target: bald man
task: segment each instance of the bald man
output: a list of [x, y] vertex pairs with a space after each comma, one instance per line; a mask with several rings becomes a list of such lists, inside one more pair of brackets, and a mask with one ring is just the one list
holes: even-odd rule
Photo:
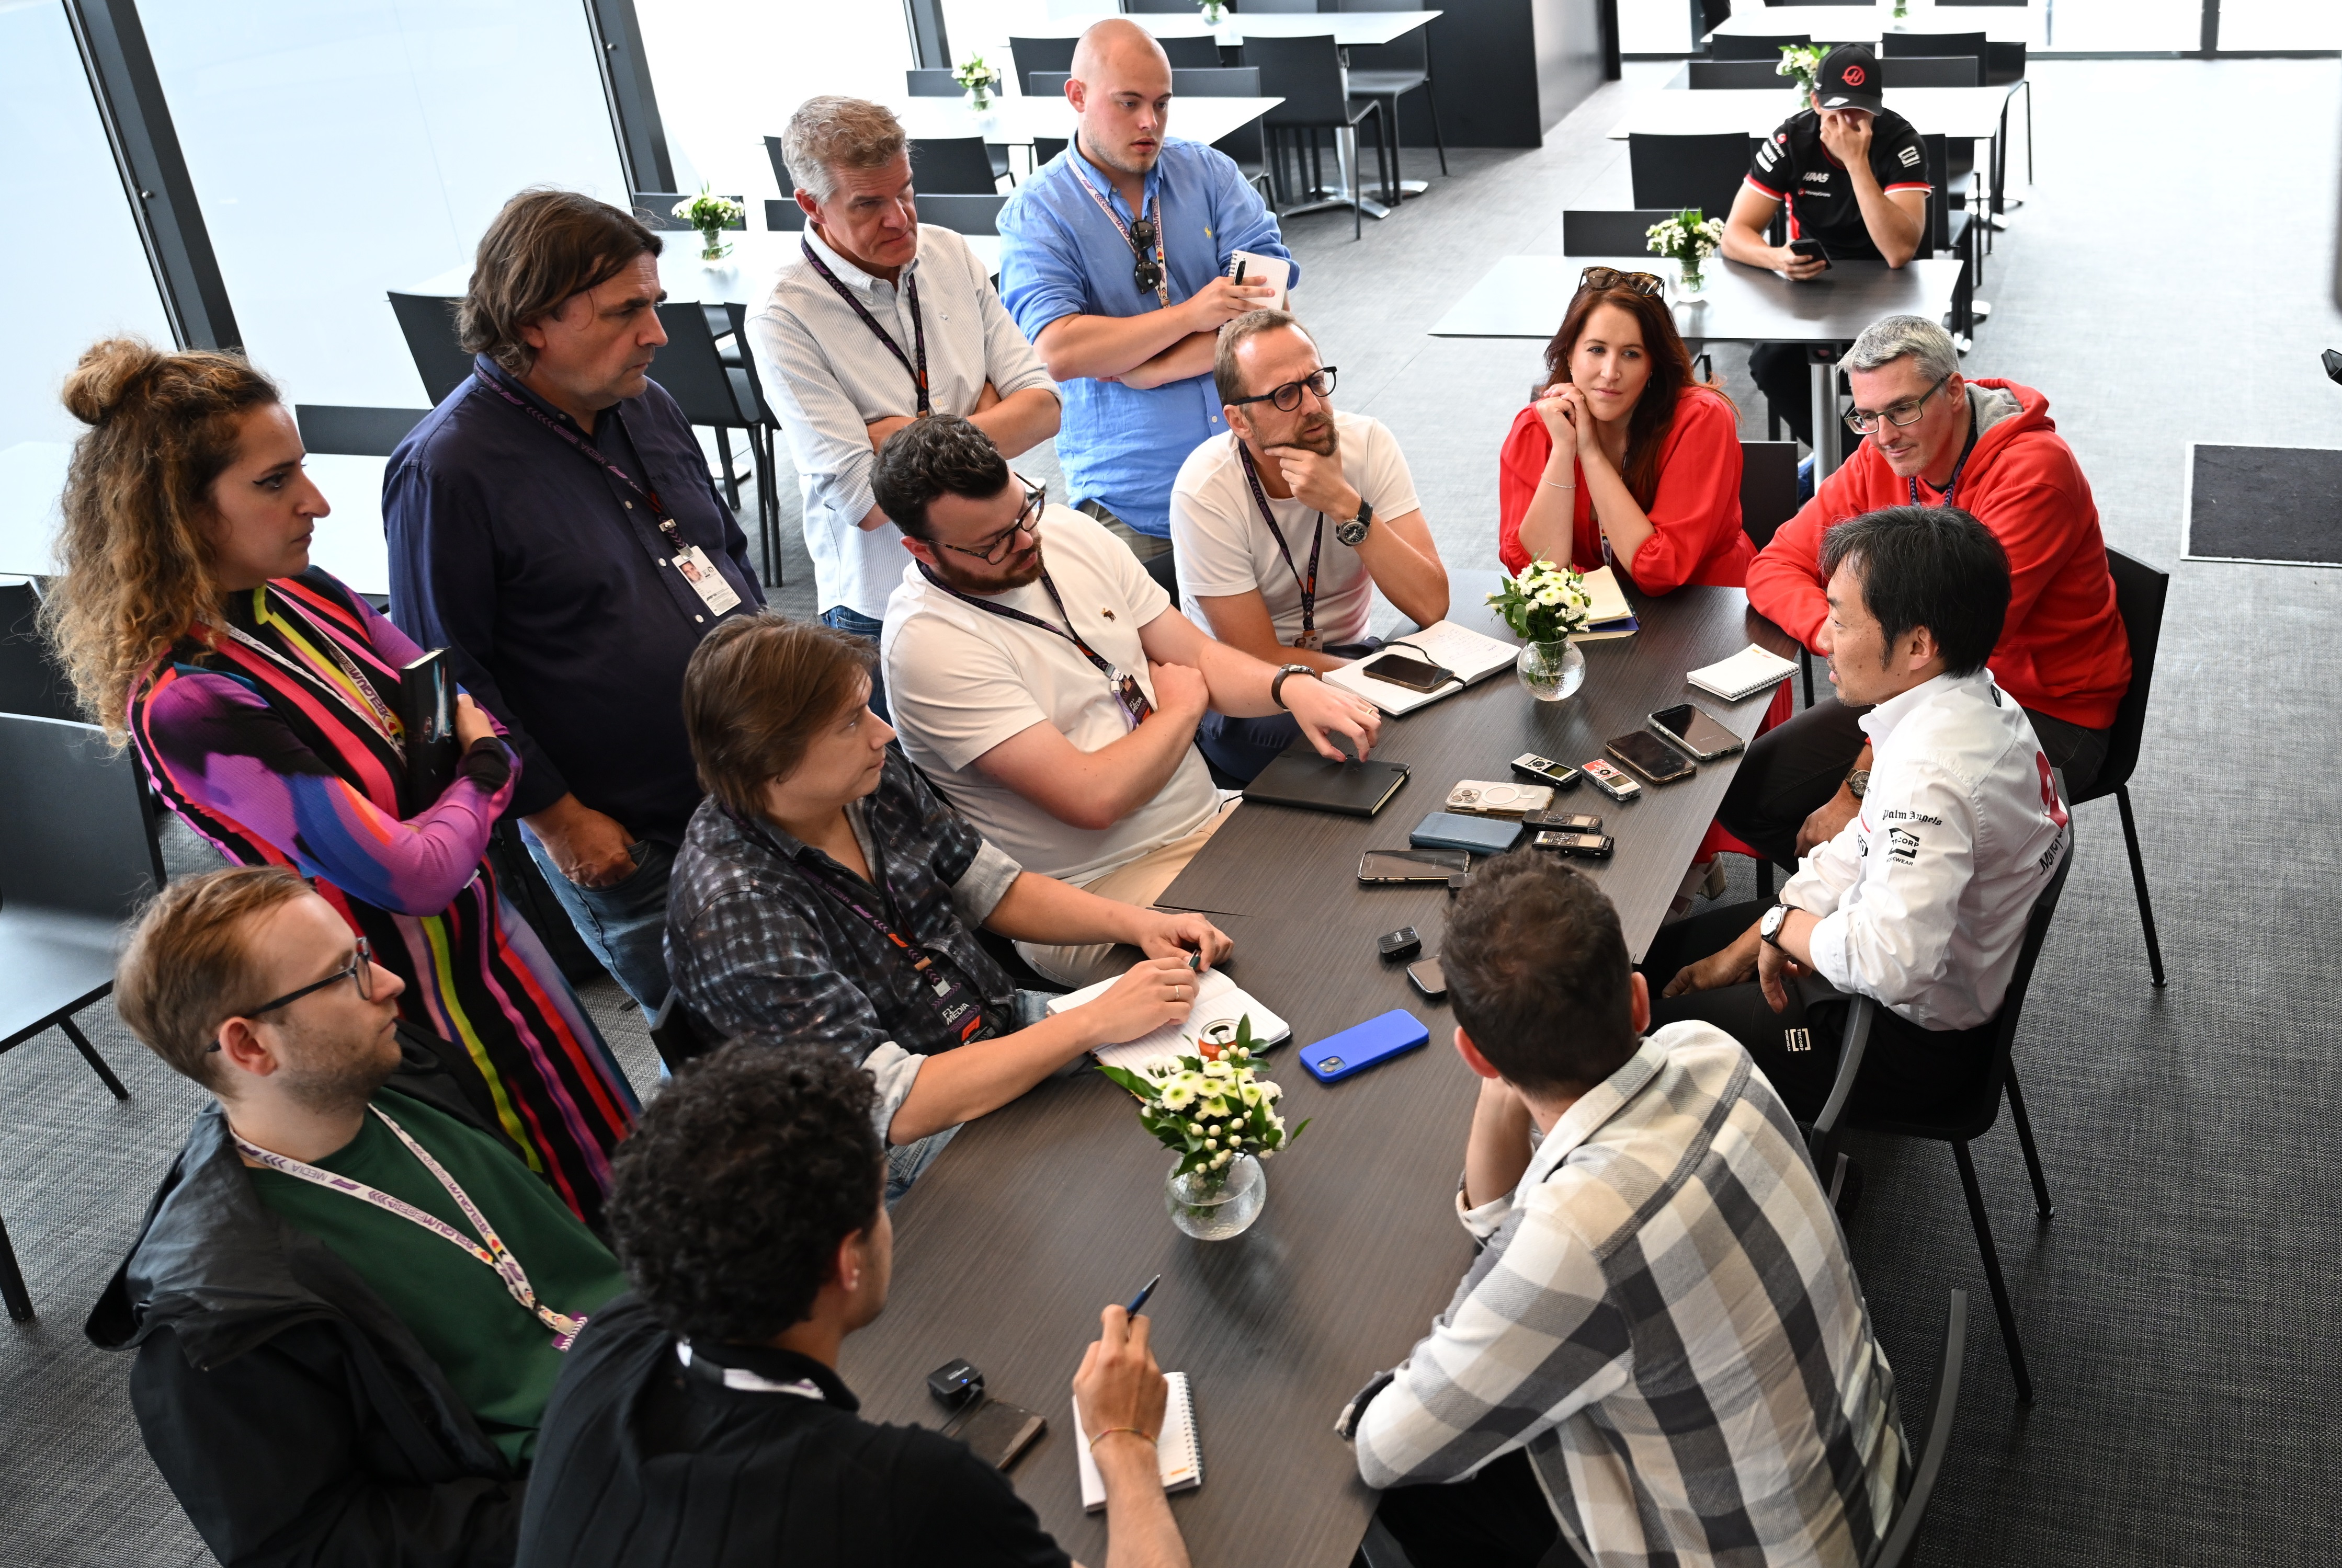
[[1227, 428], [1212, 376], [1216, 330], [1226, 321], [1273, 302], [1273, 288], [1230, 281], [1235, 252], [1291, 260], [1275, 220], [1232, 160], [1207, 145], [1168, 135], [1172, 73], [1160, 45], [1135, 23], [1116, 16], [1095, 24], [1079, 41], [1066, 94], [1078, 121], [1075, 142], [1019, 187], [1000, 214], [1002, 300], [1066, 392], [1056, 452], [1076, 504], [1146, 559], [1167, 552], [1171, 488], [1186, 454]]

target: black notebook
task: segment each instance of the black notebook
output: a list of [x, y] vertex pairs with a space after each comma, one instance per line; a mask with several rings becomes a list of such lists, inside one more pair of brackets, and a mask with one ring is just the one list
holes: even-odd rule
[[1408, 771], [1405, 764], [1376, 761], [1335, 762], [1323, 758], [1306, 737], [1296, 741], [1269, 764], [1244, 791], [1244, 799], [1359, 816], [1373, 816], [1405, 784]]
[[405, 765], [403, 787], [405, 814], [414, 816], [431, 807], [454, 782], [462, 750], [454, 726], [455, 684], [445, 664], [445, 648], [432, 651], [403, 667], [398, 696]]

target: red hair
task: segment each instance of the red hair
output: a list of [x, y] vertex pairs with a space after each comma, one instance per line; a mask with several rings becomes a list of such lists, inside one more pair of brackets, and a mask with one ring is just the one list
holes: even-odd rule
[[1629, 416], [1627, 444], [1622, 477], [1639, 504], [1646, 508], [1655, 501], [1659, 460], [1684, 391], [1699, 385], [1716, 390], [1715, 382], [1697, 382], [1689, 355], [1664, 298], [1618, 285], [1606, 288], [1581, 287], [1572, 300], [1559, 328], [1546, 349], [1546, 386], [1531, 389], [1533, 397], [1571, 380], [1568, 362], [1594, 312], [1602, 305], [1614, 305], [1636, 318], [1651, 370], [1649, 377]]

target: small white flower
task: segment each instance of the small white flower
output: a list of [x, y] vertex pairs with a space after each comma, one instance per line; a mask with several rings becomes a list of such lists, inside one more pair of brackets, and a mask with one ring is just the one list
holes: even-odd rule
[[1199, 1122], [1190, 1121], [1187, 1124], [1187, 1131], [1191, 1135], [1201, 1136], [1205, 1129]]
[[1216, 1138], [1207, 1136], [1204, 1141], [1205, 1148], [1209, 1149], [1216, 1149], [1219, 1145]]
[[1263, 1093], [1259, 1084], [1253, 1083], [1247, 1083], [1239, 1086], [1239, 1095], [1246, 1106], [1256, 1106], [1263, 1103]]
[[1213, 1158], [1211, 1164], [1213, 1168], [1218, 1168], [1226, 1165], [1231, 1158], [1230, 1152], [1223, 1151]]
[[1205, 1102], [1202, 1108], [1207, 1117], [1217, 1119], [1225, 1119], [1228, 1114], [1228, 1107], [1225, 1100], [1216, 1096]]
[[1265, 1102], [1273, 1102], [1281, 1096], [1282, 1091], [1281, 1085], [1274, 1082], [1263, 1082], [1258, 1087]]
[[1548, 587], [1538, 592], [1534, 598], [1538, 604], [1550, 607], [1559, 605], [1564, 602], [1565, 594], [1561, 589]]
[[1232, 1077], [1235, 1070], [1225, 1061], [1211, 1061], [1206, 1063], [1201, 1070], [1202, 1075], [1206, 1078], [1216, 1079], [1225, 1079]]
[[1166, 1109], [1176, 1111], [1184, 1110], [1195, 1099], [1194, 1091], [1176, 1082], [1164, 1087], [1159, 1097]]

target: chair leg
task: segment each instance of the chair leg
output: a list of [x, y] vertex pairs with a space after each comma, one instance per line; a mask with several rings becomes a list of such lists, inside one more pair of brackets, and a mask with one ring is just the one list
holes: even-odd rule
[[1956, 1142], [1953, 1148], [2017, 1391], [2020, 1403], [2032, 1404], [2035, 1393], [2022, 1350], [2008, 1293], [2005, 1283], [1970, 1153], [1966, 1142]]
[[1760, 903], [1769, 903], [1773, 895], [1774, 866], [1770, 858], [1760, 856], [1755, 861], [1755, 874], [1756, 886]]
[[2054, 1217], [2054, 1203], [2048, 1190], [2043, 1167], [2012, 1064], [2007, 1069], [2005, 1088], [2012, 1116], [2037, 1200], [2037, 1211], [2039, 1218], [2045, 1222]]
[[32, 1302], [5, 1227], [5, 1223], [0, 1223], [0, 1300], [4, 1300], [10, 1318], [17, 1322], [32, 1322], [35, 1316]]
[[1444, 177], [1449, 175], [1445, 155], [1444, 135], [1441, 129], [1433, 83], [1427, 73], [1424, 87], [1426, 97], [1426, 105], [1430, 112], [1435, 135], [1435, 145], [1441, 174]]
[[2152, 984], [2158, 988], [2165, 986], [2166, 977], [2132, 807], [2127, 784], [2117, 786], [2116, 792], [2151, 969]]
[[2024, 85], [2027, 95], [2026, 123], [2027, 144], [2027, 175], [2029, 185], [2035, 183], [2033, 126], [2033, 94], [2028, 76]]
[[726, 489], [728, 506], [736, 514], [740, 504], [739, 485], [735, 471], [728, 428], [716, 425], [714, 432], [717, 438], [721, 471]]
[[103, 1058], [70, 1017], [59, 1020], [60, 1025], [79, 1052], [117, 1101], [125, 1101], [130, 1097], [127, 1091]]

